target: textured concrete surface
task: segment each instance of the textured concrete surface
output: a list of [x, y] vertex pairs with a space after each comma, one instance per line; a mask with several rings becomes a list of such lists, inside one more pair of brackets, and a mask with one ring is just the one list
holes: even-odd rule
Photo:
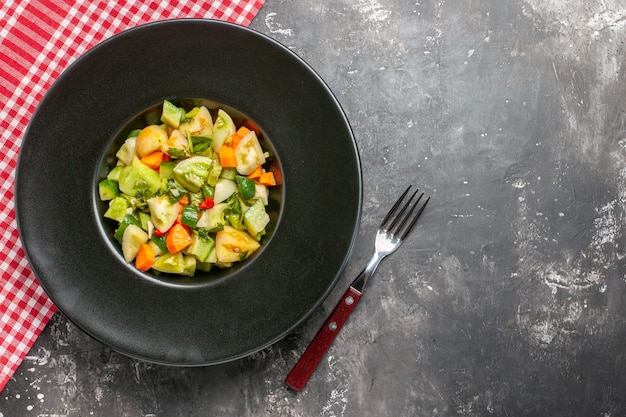
[[[273, 37], [301, 56], [323, 77], [342, 104], [354, 130], [362, 158], [364, 178], [364, 211], [359, 240], [341, 282], [319, 311], [295, 333], [267, 349], [241, 361], [208, 368], [168, 368], [130, 359], [99, 345], [57, 313], [0, 397], [0, 417], [33, 416], [498, 416], [623, 416], [626, 409], [626, 260], [626, 45], [626, 4], [621, 0], [586, 1], [568, 0], [395, 0], [307, 1], [268, 0], [251, 27]], [[416, 183], [433, 197], [416, 231], [401, 249], [383, 263], [355, 312], [302, 394], [288, 391], [282, 381], [343, 291], [371, 254], [373, 232], [392, 199], [409, 183]]]

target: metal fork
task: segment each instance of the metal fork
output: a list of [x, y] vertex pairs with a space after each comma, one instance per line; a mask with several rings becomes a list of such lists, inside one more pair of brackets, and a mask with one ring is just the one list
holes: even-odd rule
[[430, 197], [420, 204], [424, 195], [417, 188], [403, 204], [405, 199], [413, 186], [409, 186], [391, 208], [378, 228], [375, 240], [375, 250], [367, 265], [351, 284], [333, 311], [300, 358], [285, 380], [287, 386], [296, 391], [301, 391], [304, 387], [360, 299], [368, 281], [374, 273], [382, 259], [396, 251], [412, 229], [421, 215], [430, 199]]

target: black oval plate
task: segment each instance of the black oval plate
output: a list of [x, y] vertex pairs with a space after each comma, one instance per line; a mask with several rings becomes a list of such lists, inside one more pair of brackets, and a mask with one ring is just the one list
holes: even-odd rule
[[[64, 71], [42, 100], [26, 131], [19, 157], [15, 188], [17, 221], [23, 245], [33, 270], [48, 296], [67, 317], [92, 337], [126, 355], [158, 363], [177, 365], [209, 365], [241, 358], [277, 342], [297, 326], [319, 306], [338, 280], [352, 250], [361, 216], [362, 184], [360, 161], [352, 132], [340, 105], [325, 83], [306, 63], [282, 45], [260, 33], [230, 23], [198, 19], [182, 19], [147, 24], [116, 35], [91, 49]], [[274, 228], [262, 251], [252, 260], [218, 279], [204, 279], [183, 285], [139, 272], [124, 262], [101, 218], [102, 206], [97, 194], [97, 182], [102, 176], [102, 161], [112, 142], [130, 119], [167, 98], [204, 98], [221, 102], [250, 117], [261, 126], [279, 160], [284, 183], [272, 192], [281, 194]]]

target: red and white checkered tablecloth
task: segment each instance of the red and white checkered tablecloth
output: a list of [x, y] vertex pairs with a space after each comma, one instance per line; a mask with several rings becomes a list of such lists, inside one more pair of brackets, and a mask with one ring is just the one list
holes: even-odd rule
[[115, 34], [128, 28], [157, 20], [188, 17], [220, 19], [247, 26], [264, 4], [264, 0], [177, 1], [168, 0], [9, 0], [0, 3], [0, 132], [3, 137], [0, 164], [0, 392], [7, 383], [56, 309], [39, 285], [29, 266], [19, 239], [14, 208], [14, 192], [15, 170], [23, 133], [36, 107], [48, 89], [65, 68], [88, 49]]

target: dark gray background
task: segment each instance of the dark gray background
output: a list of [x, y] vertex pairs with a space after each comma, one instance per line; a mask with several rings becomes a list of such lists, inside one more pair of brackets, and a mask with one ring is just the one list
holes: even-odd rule
[[[37, 416], [490, 416], [622, 416], [626, 409], [626, 307], [625, 302], [626, 246], [626, 70], [624, 66], [626, 5], [623, 1], [525, 0], [395, 0], [309, 1], [267, 0], [251, 27], [273, 37], [303, 58], [324, 78], [341, 103], [353, 127], [363, 164], [364, 202], [359, 241], [339, 285], [320, 309], [296, 333], [247, 359], [209, 368], [171, 368], [129, 359], [92, 340], [57, 313], [0, 396], [0, 417]], [[303, 393], [287, 391], [283, 380], [342, 293], [370, 256], [375, 228], [392, 201], [408, 183], [416, 183], [433, 197], [414, 234], [396, 254], [384, 261], [358, 307]]]

